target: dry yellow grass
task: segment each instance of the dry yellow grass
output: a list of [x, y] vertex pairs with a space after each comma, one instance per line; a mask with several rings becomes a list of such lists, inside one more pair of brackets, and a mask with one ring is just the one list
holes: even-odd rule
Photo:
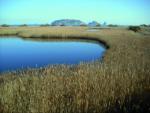
[[0, 35], [17, 35], [21, 37], [34, 39], [39, 38], [45, 39], [57, 38], [64, 39], [71, 38], [78, 39], [83, 38], [87, 38], [99, 40], [106, 43], [110, 48], [108, 49], [102, 62], [97, 61], [92, 63], [82, 63], [76, 66], [68, 66], [64, 65], [56, 66], [49, 66], [44, 68], [36, 69], [30, 69], [25, 71], [17, 72], [13, 72], [1, 74], [0, 79], [0, 112], [13, 113], [24, 113], [28, 112], [35, 113], [134, 113], [148, 113], [150, 110], [150, 65], [150, 37], [148, 29], [145, 33], [145, 30], [135, 33], [124, 28], [120, 28], [102, 29], [96, 32], [88, 32], [86, 27], [21, 27], [17, 28], [0, 28]]

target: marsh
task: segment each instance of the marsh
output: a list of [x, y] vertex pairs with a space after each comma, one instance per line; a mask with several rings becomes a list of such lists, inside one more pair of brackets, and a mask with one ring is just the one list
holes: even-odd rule
[[[45, 113], [49, 111], [53, 113], [61, 112], [63, 110], [68, 112], [66, 113], [88, 113], [86, 112], [93, 113], [91, 109], [92, 107], [98, 113], [106, 113], [105, 111], [112, 112], [110, 111], [116, 110], [119, 112], [126, 113], [132, 106], [134, 111], [148, 111], [149, 100], [150, 72], [149, 66], [150, 62], [149, 58], [150, 54], [149, 49], [150, 47], [149, 28], [142, 28], [140, 32], [134, 32], [125, 28], [120, 28], [102, 29], [96, 32], [87, 32], [87, 27], [19, 27], [15, 28], [11, 27], [1, 27], [0, 34], [4, 42], [4, 39], [7, 43], [0, 44], [0, 47], [11, 49], [16, 48], [16, 51], [21, 52], [25, 58], [27, 53], [34, 48], [37, 48], [29, 54], [34, 54], [31, 61], [33, 61], [39, 58], [38, 62], [42, 62], [49, 54], [45, 52], [53, 49], [49, 49], [49, 45], [52, 45], [58, 42], [61, 43], [56, 46], [59, 50], [64, 49], [64, 54], [69, 49], [78, 50], [80, 47], [74, 44], [82, 45], [82, 49], [80, 49], [81, 55], [83, 54], [87, 56], [84, 50], [88, 49], [88, 52], [91, 56], [99, 54], [90, 50], [98, 50], [100, 53], [99, 49], [94, 49], [96, 48], [102, 47], [92, 42], [64, 42], [59, 42], [64, 40], [72, 40], [72, 37], [77, 40], [81, 39], [88, 40], [86, 39], [96, 40], [103, 43], [107, 49], [103, 55], [104, 55], [102, 62], [97, 60], [91, 63], [81, 63], [74, 66], [63, 65], [51, 66], [46, 66], [42, 68], [34, 68], [23, 71], [12, 72], [12, 71], [0, 74], [0, 112], [12, 113], [12, 111], [17, 112], [26, 112], [34, 110], [34, 113]], [[76, 57], [75, 53], [71, 51], [70, 58]], [[19, 61], [19, 58], [15, 59], [8, 55], [12, 61]], [[2, 37], [7, 36], [16, 36], [11, 38]], [[88, 44], [91, 48], [85, 48]], [[52, 39], [57, 37], [57, 41]], [[134, 108], [134, 106], [139, 106], [141, 107]], [[64, 47], [62, 47], [64, 43], [66, 43]], [[117, 101], [119, 104], [115, 105]], [[54, 40], [51, 42], [48, 40]], [[38, 57], [42, 55], [44, 57]], [[23, 38], [16, 38], [21, 37]]]

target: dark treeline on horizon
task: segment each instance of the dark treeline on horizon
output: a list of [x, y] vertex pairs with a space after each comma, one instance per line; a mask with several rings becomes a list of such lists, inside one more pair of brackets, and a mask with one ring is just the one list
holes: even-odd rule
[[[131, 26], [129, 25], [125, 25], [113, 24], [109, 23], [111, 24], [108, 24], [106, 22], [102, 22], [92, 21], [88, 23], [83, 22], [83, 21], [72, 19], [59, 19], [61, 20], [56, 20], [50, 23], [43, 23], [39, 24], [41, 23], [37, 24], [25, 24], [27, 23], [21, 24], [1, 24], [0, 26], [2, 27], [17, 26], [23, 26], [21, 27], [30, 26], [44, 26], [42, 27], [47, 26], [84, 26], [97, 27], [104, 26], [102, 27], [106, 26], [110, 27], [125, 26]], [[141, 24], [137, 25], [132, 25], [134, 26], [149, 27], [150, 27], [150, 24]]]

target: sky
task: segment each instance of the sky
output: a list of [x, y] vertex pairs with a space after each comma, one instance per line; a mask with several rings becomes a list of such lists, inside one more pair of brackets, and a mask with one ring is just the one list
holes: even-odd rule
[[129, 25], [131, 25], [150, 24], [150, 0], [0, 0], [0, 24], [41, 24], [50, 23], [55, 20], [62, 19], [78, 19], [83, 21], [87, 23], [94, 20], [99, 22], [101, 23], [105, 22], [108, 24]]

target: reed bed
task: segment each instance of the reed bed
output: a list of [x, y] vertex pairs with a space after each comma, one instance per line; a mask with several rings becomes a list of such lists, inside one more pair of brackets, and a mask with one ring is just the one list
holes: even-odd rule
[[106, 45], [110, 46], [109, 47], [102, 61], [97, 61], [89, 63], [81, 63], [77, 66], [61, 65], [51, 65], [46, 67], [35, 69], [31, 69], [13, 72], [2, 73], [0, 76], [0, 112], [3, 113], [149, 113], [150, 111], [150, 52], [150, 37], [147, 30], [145, 35], [144, 31], [135, 33], [124, 28], [99, 29], [99, 31], [93, 32], [88, 32], [86, 27], [25, 27], [11, 28], [0, 28], [0, 35], [17, 35], [26, 39], [31, 38], [35, 40], [38, 38], [47, 39], [57, 38], [58, 39], [89, 39], [98, 40]]

